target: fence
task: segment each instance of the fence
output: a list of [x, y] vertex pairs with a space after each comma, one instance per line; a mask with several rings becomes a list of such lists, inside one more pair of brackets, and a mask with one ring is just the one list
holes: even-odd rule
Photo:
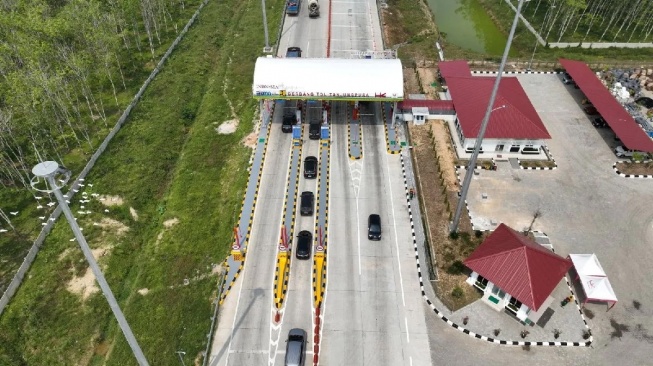
[[[105, 150], [109, 143], [121, 128], [149, 85], [157, 75], [167, 59], [195, 21], [200, 12], [209, 0], [204, 0], [190, 19], [186, 25], [162, 57], [155, 68], [143, 84], [114, 126], [95, 152], [72, 185], [67, 195], [71, 201], [79, 185], [94, 166], [97, 160]], [[0, 316], [17, 290], [20, 286], [25, 275], [30, 268], [42, 244], [52, 229], [56, 221], [61, 214], [61, 208], [58, 206], [49, 218], [55, 220], [48, 220], [46, 224], [33, 244], [20, 267], [0, 299]]]
[[[533, 60], [511, 59], [507, 59], [505, 71], [523, 71], [530, 69], [540, 71], [552, 71], [564, 69], [560, 63], [556, 61]], [[627, 60], [628, 61], [612, 60], [606, 60], [599, 62], [586, 62], [591, 69], [598, 70], [613, 68], [619, 68], [623, 69], [634, 68], [653, 68], [651, 62]], [[483, 70], [494, 71], [498, 70], [500, 62], [498, 59], [484, 59], [480, 60], [468, 60], [469, 68]], [[437, 67], [438, 61], [430, 60], [421, 60], [415, 63], [415, 67]]]

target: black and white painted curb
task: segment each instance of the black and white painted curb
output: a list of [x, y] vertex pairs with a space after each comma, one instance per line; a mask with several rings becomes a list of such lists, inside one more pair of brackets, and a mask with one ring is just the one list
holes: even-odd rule
[[[438, 310], [428, 297], [425, 292], [423, 279], [420, 262], [414, 223], [411, 206], [411, 200], [406, 175], [406, 171], [403, 154], [400, 155], [405, 192], [411, 228], [411, 232], [415, 255], [416, 264], [421, 294], [423, 298], [434, 313], [442, 320], [452, 327], [473, 338], [480, 339], [495, 344], [513, 346], [542, 346], [565, 347], [590, 347], [593, 341], [593, 336], [589, 333], [590, 335], [586, 342], [552, 341], [523, 341], [503, 340], [478, 334], [455, 323], [446, 317], [445, 314]], [[574, 299], [587, 330], [590, 331], [579, 304], [575, 296]], [[566, 277], [568, 286], [573, 296], [573, 290]]]
[[[617, 175], [621, 177], [630, 178], [643, 178], [641, 179], [653, 178], [653, 175], [647, 175], [631, 174], [627, 174], [623, 173], [618, 170], [617, 165], [619, 163], [628, 163], [631, 161], [618, 161], [613, 164], [613, 169]], [[650, 161], [645, 161], [641, 162], [636, 160], [635, 164], [641, 163], [652, 162]]]
[[[551, 71], [504, 71], [503, 74], [505, 75], [526, 74], [560, 74], [563, 72]], [[484, 74], [495, 75], [499, 72], [497, 71], [472, 71], [472, 74]]]

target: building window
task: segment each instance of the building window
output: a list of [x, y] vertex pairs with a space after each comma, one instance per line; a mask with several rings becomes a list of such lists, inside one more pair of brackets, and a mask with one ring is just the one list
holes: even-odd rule
[[492, 290], [492, 294], [496, 297], [500, 299], [502, 299], [505, 297], [506, 293], [498, 287], [495, 285]]
[[[465, 151], [467, 152], [465, 153], [473, 153], [474, 149], [474, 146], [470, 146], [466, 147]], [[483, 153], [484, 152], [482, 146], [481, 147], [479, 153]]]
[[512, 312], [516, 315], [522, 305], [522, 303], [515, 298], [513, 297], [512, 296], [505, 308]]
[[510, 150], [511, 153], [519, 152], [520, 150], [520, 145], [511, 145]]
[[537, 148], [532, 145], [525, 145], [521, 152], [523, 154], [538, 154], [540, 153], [540, 149], [538, 146]]
[[504, 145], [502, 144], [498, 144], [497, 146], [496, 144], [495, 151], [500, 152], [502, 152], [504, 149]]
[[475, 284], [475, 286], [484, 291], [489, 281], [485, 278], [480, 275], [478, 275]]

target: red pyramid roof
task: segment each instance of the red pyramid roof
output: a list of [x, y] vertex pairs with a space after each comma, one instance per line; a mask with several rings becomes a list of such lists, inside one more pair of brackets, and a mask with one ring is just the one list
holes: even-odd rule
[[502, 224], [464, 261], [465, 265], [498, 286], [498, 287], [530, 308], [537, 311], [572, 265], [571, 261], [559, 256], [548, 249], [532, 241], [504, 224]]
[[[484, 138], [543, 139], [551, 139], [550, 135], [522, 87], [516, 77], [503, 77], [500, 82], [498, 92]], [[483, 118], [488, 104], [495, 79], [494, 77], [455, 77], [445, 77], [464, 137], [469, 138], [474, 138], [478, 136]]]

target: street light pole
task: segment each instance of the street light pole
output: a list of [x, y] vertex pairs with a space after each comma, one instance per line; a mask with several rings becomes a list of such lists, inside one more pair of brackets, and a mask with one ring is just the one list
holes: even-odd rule
[[[46, 161], [38, 164], [32, 169], [32, 173], [36, 176], [30, 181], [32, 188], [41, 192], [54, 193], [60, 206], [91, 269], [103, 293], [106, 298], [113, 313], [127, 341], [130, 346], [139, 365], [144, 366], [149, 366], [149, 365], [122, 312], [101, 270], [92, 253], [90, 248], [61, 192], [60, 188], [66, 184], [70, 177], [70, 171], [59, 167], [57, 163], [53, 161]], [[44, 189], [39, 189], [40, 178], [44, 178], [46, 185]]]
[[262, 4], [263, 25], [264, 29], [265, 44], [264, 53], [270, 53], [272, 50], [269, 44], [268, 26], [266, 14], [266, 7], [265, 0], [261, 0]]
[[471, 158], [469, 162], [462, 187], [462, 190], [450, 228], [450, 233], [456, 233], [463, 207], [468, 193], [469, 187], [478, 156], [489, 120], [490, 116], [492, 112], [498, 89], [510, 48], [519, 19], [519, 17], [523, 3], [529, 0], [519, 0], [514, 20], [511, 28], [498, 72], [490, 97], [482, 123], [475, 144], [474, 150]]
[[185, 366], [185, 364], [183, 360], [182, 355], [184, 355], [185, 357], [186, 352], [182, 351], [176, 351], [176, 353], [177, 353], [182, 364], [182, 366]]

